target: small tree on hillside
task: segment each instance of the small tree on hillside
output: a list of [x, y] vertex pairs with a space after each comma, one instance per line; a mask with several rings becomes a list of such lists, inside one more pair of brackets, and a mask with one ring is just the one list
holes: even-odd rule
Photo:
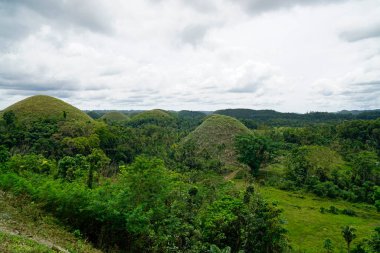
[[355, 233], [356, 229], [350, 226], [344, 226], [342, 230], [342, 235], [345, 240], [347, 244], [347, 247], [348, 253], [350, 253], [350, 245], [352, 241], [356, 238], [356, 234]]
[[238, 153], [238, 161], [239, 161], [249, 166], [251, 169], [252, 174], [256, 176], [262, 163], [268, 158], [269, 143], [268, 139], [262, 136], [258, 136], [253, 134], [249, 134], [245, 135], [241, 135], [236, 137], [235, 146]]
[[14, 112], [12, 111], [8, 111], [4, 113], [3, 116], [2, 116], [5, 122], [8, 126], [10, 126], [14, 124], [16, 120], [16, 116]]

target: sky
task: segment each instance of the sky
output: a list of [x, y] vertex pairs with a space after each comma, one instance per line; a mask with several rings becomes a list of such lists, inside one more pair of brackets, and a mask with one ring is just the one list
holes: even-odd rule
[[209, 111], [227, 108], [272, 109], [284, 112], [335, 111], [346, 109], [380, 109], [380, 0], [137, 0], [0, 0], [0, 110], [23, 98], [39, 94], [55, 96], [82, 109], [137, 109], [198, 110]]

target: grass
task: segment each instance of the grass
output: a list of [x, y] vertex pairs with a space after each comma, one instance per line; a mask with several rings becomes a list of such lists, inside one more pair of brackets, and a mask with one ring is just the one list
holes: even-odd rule
[[235, 137], [240, 134], [248, 133], [251, 131], [239, 121], [231, 117], [222, 115], [211, 115], [206, 118], [200, 126], [199, 126], [184, 139], [184, 142], [191, 142], [195, 143], [199, 153], [203, 153], [205, 149], [213, 158], [218, 158], [228, 165], [236, 166], [240, 164], [236, 160], [236, 155], [234, 145]]
[[66, 114], [66, 120], [75, 121], [83, 121], [81, 122], [93, 121], [87, 114], [81, 111], [75, 107], [63, 101], [53, 97], [42, 95], [35, 96], [29, 97], [14, 104], [5, 109], [1, 112], [12, 111], [16, 114], [17, 119], [21, 122], [28, 122], [32, 121], [36, 119], [47, 118], [59, 120], [64, 120], [64, 111]]
[[59, 249], [63, 249], [75, 253], [94, 253], [101, 252], [94, 248], [82, 238], [75, 236], [71, 233], [52, 216], [42, 211], [39, 205], [22, 196], [16, 197], [11, 194], [0, 191], [0, 252], [55, 252]]
[[[302, 193], [294, 193], [270, 187], [261, 186], [258, 190], [264, 198], [271, 202], [277, 203], [278, 207], [284, 210], [283, 215], [286, 221], [285, 227], [288, 229], [291, 243], [296, 251], [317, 253], [322, 251], [323, 242], [326, 238], [330, 238], [334, 245], [337, 253], [341, 249], [345, 249], [345, 243], [341, 234], [341, 228], [349, 224], [357, 229], [357, 237], [353, 242], [353, 246], [362, 239], [371, 235], [376, 227], [380, 225], [380, 215], [373, 206], [365, 204], [352, 203], [340, 200], [334, 200], [316, 197], [315, 195]], [[346, 209], [350, 209], [355, 211], [357, 215], [356, 217], [349, 216], [341, 214], [337, 215], [329, 213], [322, 214], [319, 207], [329, 208], [331, 205], [341, 210]]]
[[5, 253], [44, 253], [57, 252], [52, 249], [33, 240], [25, 238], [21, 236], [13, 235], [5, 233], [0, 231], [0, 252]]

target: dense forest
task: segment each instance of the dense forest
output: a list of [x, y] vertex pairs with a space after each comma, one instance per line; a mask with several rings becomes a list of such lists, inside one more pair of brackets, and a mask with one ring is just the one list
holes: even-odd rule
[[213, 114], [190, 111], [166, 111], [157, 109], [148, 111], [90, 111], [86, 113], [60, 100], [46, 96], [34, 96], [19, 102], [0, 112], [0, 190], [32, 203], [37, 203], [43, 212], [53, 216], [71, 232], [103, 252], [348, 252], [380, 252], [380, 111], [328, 113], [315, 112], [304, 114], [284, 113], [243, 109], [217, 111]]

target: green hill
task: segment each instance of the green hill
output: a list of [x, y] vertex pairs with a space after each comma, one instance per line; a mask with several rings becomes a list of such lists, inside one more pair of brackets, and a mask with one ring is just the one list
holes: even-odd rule
[[105, 120], [107, 122], [114, 122], [125, 121], [129, 119], [129, 117], [123, 113], [115, 111], [116, 112], [108, 112], [101, 117], [100, 118], [101, 120]]
[[59, 99], [50, 96], [40, 95], [29, 97], [14, 104], [8, 107], [1, 112], [1, 116], [5, 112], [9, 111], [13, 111], [15, 113], [16, 117], [19, 122], [29, 122], [33, 121], [37, 119], [50, 119], [59, 120], [80, 121], [87, 122], [92, 120], [88, 115], [77, 108]]
[[184, 143], [189, 142], [193, 142], [197, 148], [199, 153], [203, 152], [207, 152], [212, 158], [219, 159], [227, 165], [235, 166], [239, 164], [236, 159], [236, 155], [234, 145], [235, 137], [240, 134], [248, 133], [251, 131], [238, 120], [228, 116], [214, 114], [206, 118], [200, 126], [199, 126], [184, 139]]
[[153, 110], [145, 111], [137, 114], [132, 117], [130, 121], [130, 125], [137, 126], [147, 124], [153, 124], [163, 126], [167, 126], [172, 124], [175, 122], [175, 118], [167, 112], [163, 110], [159, 109], [155, 109]]

